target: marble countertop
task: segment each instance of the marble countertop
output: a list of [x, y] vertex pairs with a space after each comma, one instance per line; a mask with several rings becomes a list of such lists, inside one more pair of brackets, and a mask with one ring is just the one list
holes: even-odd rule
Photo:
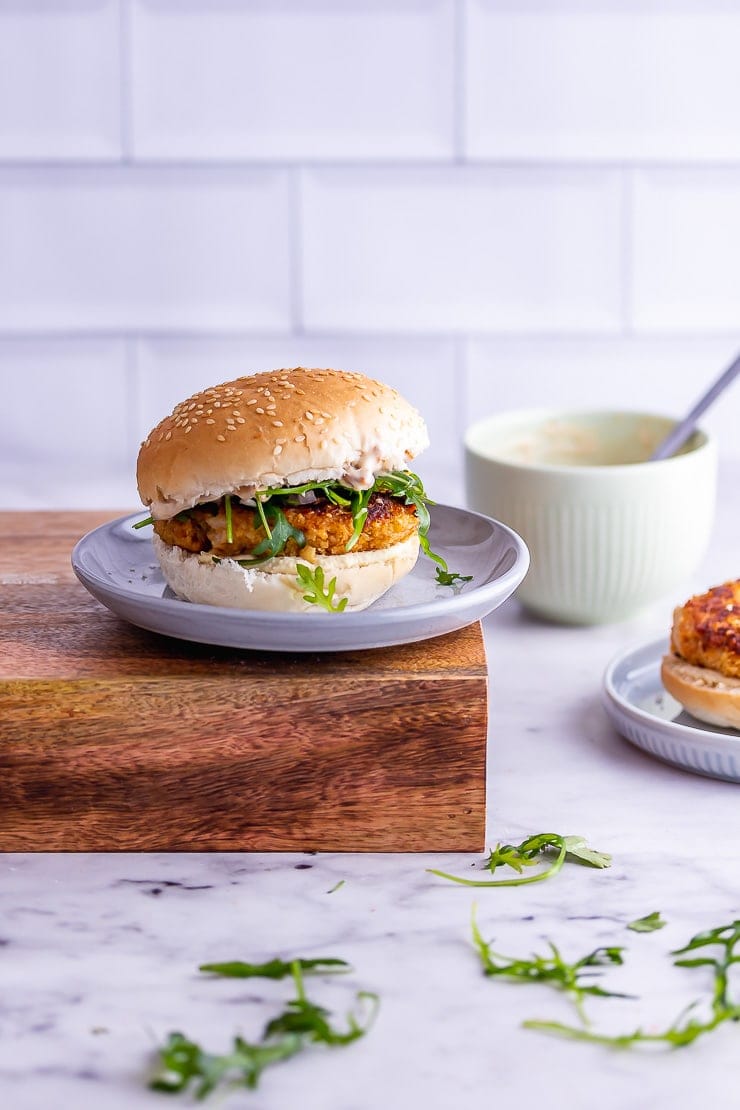
[[[596, 1030], [662, 1029], [711, 988], [709, 972], [674, 968], [668, 954], [698, 932], [740, 918], [740, 787], [674, 769], [630, 746], [608, 723], [600, 702], [602, 672], [615, 653], [668, 631], [671, 598], [628, 622], [592, 629], [549, 626], [528, 618], [514, 599], [488, 618], [485, 625], [491, 680], [488, 841], [516, 841], [541, 830], [581, 835], [614, 858], [611, 869], [598, 871], [570, 864], [547, 882], [522, 887], [475, 891], [445, 883], [425, 871], [431, 866], [468, 874], [477, 857], [349, 855], [11, 855], [0, 858], [0, 1104], [10, 1110], [136, 1110], [178, 1103], [146, 1089], [156, 1047], [171, 1030], [181, 1030], [215, 1051], [225, 1051], [235, 1032], [254, 1039], [292, 993], [286, 982], [212, 980], [196, 971], [202, 961], [328, 956], [349, 960], [351, 975], [307, 981], [311, 994], [343, 1022], [358, 989], [378, 992], [381, 1008], [368, 1036], [347, 1048], [315, 1048], [265, 1073], [257, 1092], [239, 1091], [217, 1105], [265, 1110], [446, 1110], [485, 1106], [555, 1110], [740, 1107], [735, 1073], [739, 1028], [729, 1023], [688, 1048], [622, 1051], [567, 1041], [521, 1028], [528, 1017], [572, 1023], [576, 1016], [570, 1000], [546, 986], [485, 978], [471, 943], [471, 912], [475, 903], [480, 932], [507, 956], [528, 956], [554, 942], [570, 960], [606, 944], [626, 947], [625, 965], [604, 972], [603, 985], [637, 998], [593, 998], [586, 1005]], [[738, 475], [725, 472], [715, 539], [688, 592], [737, 575], [735, 524], [727, 500]], [[668, 923], [662, 931], [639, 935], [625, 929], [629, 922], [656, 909]]]

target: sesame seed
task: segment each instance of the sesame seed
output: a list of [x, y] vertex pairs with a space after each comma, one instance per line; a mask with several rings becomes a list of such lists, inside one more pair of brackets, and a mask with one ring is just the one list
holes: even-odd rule
[[281, 427], [283, 426], [283, 422], [279, 420], [273, 420], [272, 422], [274, 427]]
[[294, 437], [294, 441], [297, 443], [303, 442], [307, 439], [305, 435], [298, 435]]
[[218, 441], [222, 442], [226, 442], [226, 437], [220, 434], [216, 437]]
[[166, 434], [165, 438], [166, 440], [170, 440], [172, 437], [172, 432], [170, 431], [169, 430]]
[[247, 403], [249, 406], [257, 404], [257, 399], [255, 398], [250, 398]]
[[214, 419], [212, 418], [207, 418], [206, 420], [206, 424], [211, 425], [215, 424], [216, 423]]
[[255, 411], [259, 414], [264, 414], [265, 412], [264, 408], [260, 407], [257, 407]]
[[278, 455], [282, 453], [283, 449], [282, 445], [279, 444], [275, 446], [273, 454]]
[[185, 434], [187, 434], [191, 432], [192, 430], [192, 426], [190, 425], [188, 425], [185, 430]]

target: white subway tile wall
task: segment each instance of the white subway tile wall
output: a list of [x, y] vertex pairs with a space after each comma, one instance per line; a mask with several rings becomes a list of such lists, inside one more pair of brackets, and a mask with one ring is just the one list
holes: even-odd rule
[[[733, 0], [81, 0], [0, 0], [0, 507], [136, 506], [134, 464], [140, 438], [183, 395], [240, 373], [302, 363], [357, 368], [394, 384], [424, 411], [433, 445], [417, 465], [439, 500], [462, 501], [461, 437], [468, 422], [508, 407], [624, 405], [680, 415], [740, 348], [740, 8]], [[740, 454], [738, 386], [707, 419], [726, 454]]]
[[453, 35], [453, 5], [442, 0], [420, 3], [416, 0], [333, 0], [283, 3], [274, 0], [191, 2], [180, 0], [134, 0], [132, 7], [132, 129], [134, 154], [148, 158], [314, 160], [368, 158], [451, 158], [453, 150], [454, 66], [450, 45]]
[[468, 153], [471, 157], [572, 160], [721, 160], [740, 157], [740, 130], [737, 125], [737, 107], [740, 100], [740, 70], [736, 63], [740, 42], [740, 6], [730, 0], [533, 0], [472, 0], [469, 10], [467, 44], [468, 79], [467, 88]]
[[120, 20], [118, 0], [0, 0], [0, 159], [33, 159], [115, 160], [121, 157], [121, 79], [119, 31]]
[[289, 187], [283, 173], [228, 170], [213, 175], [197, 170], [123, 168], [51, 169], [44, 172], [0, 170], [0, 328], [31, 330], [63, 329], [70, 330], [161, 328], [287, 328], [290, 322], [289, 241], [285, 217]]
[[306, 171], [302, 183], [304, 322], [307, 328], [413, 330], [421, 332], [592, 330], [618, 330], [621, 320], [620, 230], [623, 219], [619, 175], [600, 171], [583, 172], [459, 167], [444, 170]]

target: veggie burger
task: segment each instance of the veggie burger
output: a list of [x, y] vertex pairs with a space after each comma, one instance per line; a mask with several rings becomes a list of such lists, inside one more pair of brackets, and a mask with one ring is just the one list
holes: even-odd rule
[[299, 368], [250, 375], [207, 389], [182, 402], [152, 430], [139, 451], [137, 474], [140, 496], [152, 515], [135, 526], [154, 525], [153, 545], [168, 585], [182, 598], [198, 603], [264, 610], [313, 611], [359, 610], [367, 607], [414, 567], [420, 547], [438, 563], [438, 575], [448, 572], [444, 561], [430, 550], [428, 500], [420, 479], [406, 467], [429, 443], [423, 417], [396, 390], [355, 372]]

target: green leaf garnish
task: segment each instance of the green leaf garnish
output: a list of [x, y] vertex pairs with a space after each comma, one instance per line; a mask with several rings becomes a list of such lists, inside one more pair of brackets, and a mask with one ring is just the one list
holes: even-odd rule
[[370, 500], [374, 491], [374, 486], [371, 489], [354, 491], [351, 501], [351, 506], [353, 521], [353, 532], [346, 546], [346, 550], [350, 551], [356, 544], [364, 527], [367, 518], [369, 505]]
[[227, 494], [224, 499], [226, 530], [226, 543], [233, 544], [233, 520], [231, 496]]
[[239, 1036], [235, 1037], [231, 1051], [222, 1055], [207, 1053], [197, 1044], [178, 1032], [173, 1032], [159, 1052], [159, 1068], [149, 1085], [152, 1090], [175, 1095], [193, 1087], [196, 1100], [205, 1100], [222, 1082], [234, 1088], [241, 1087], [255, 1089], [265, 1068], [295, 1055], [304, 1048], [303, 1039], [297, 1035], [285, 1037], [272, 1043], [250, 1044]]
[[707, 967], [713, 970], [713, 988], [709, 1014], [705, 1020], [690, 1016], [699, 1004], [693, 1002], [666, 1030], [656, 1033], [648, 1033], [639, 1028], [627, 1034], [615, 1035], [598, 1034], [586, 1029], [572, 1027], [558, 1022], [528, 1021], [524, 1023], [525, 1027], [574, 1039], [624, 1049], [643, 1044], [662, 1043], [672, 1047], [684, 1047], [729, 1020], [740, 1021], [740, 1000], [734, 1001], [729, 997], [729, 970], [740, 961], [740, 953], [735, 953], [740, 940], [740, 919], [729, 924], [698, 934], [692, 938], [686, 946], [673, 952], [674, 957], [710, 948], [719, 948], [719, 953], [712, 956], [703, 955], [695, 958], [674, 960], [675, 966], [689, 968]]
[[558, 854], [547, 868], [535, 874], [514, 879], [478, 880], [457, 876], [434, 869], [428, 869], [430, 873], [447, 880], [471, 887], [506, 886], [518, 886], [541, 881], [551, 877], [560, 871], [566, 859], [571, 858], [596, 868], [605, 868], [611, 865], [611, 856], [588, 848], [584, 839], [578, 836], [562, 836], [558, 834], [544, 833], [528, 837], [518, 845], [497, 844], [482, 867], [493, 874], [501, 866], [509, 867], [521, 875], [524, 868], [535, 866], [554, 851]]
[[472, 581], [473, 575], [463, 575], [459, 573], [446, 571], [441, 568], [441, 566], [437, 566], [435, 571], [436, 579], [439, 585], [455, 587], [456, 585]]
[[343, 961], [328, 960], [318, 961], [296, 960], [287, 965], [280, 961], [270, 961], [266, 964], [202, 965], [206, 968], [229, 966], [262, 968], [280, 965], [281, 972], [287, 966], [296, 988], [296, 997], [287, 1004], [285, 1010], [267, 1024], [260, 1041], [251, 1043], [238, 1036], [234, 1038], [231, 1050], [222, 1055], [205, 1052], [200, 1046], [179, 1032], [171, 1033], [159, 1053], [159, 1067], [149, 1084], [152, 1090], [172, 1094], [191, 1090], [197, 1100], [204, 1100], [218, 1088], [233, 1089], [239, 1088], [256, 1089], [263, 1071], [268, 1067], [290, 1058], [313, 1044], [323, 1044], [329, 1047], [345, 1046], [360, 1038], [369, 1030], [378, 1008], [378, 996], [370, 992], [357, 992], [356, 999], [360, 1005], [371, 1004], [369, 1014], [363, 1019], [354, 1013], [347, 1015], [347, 1030], [338, 1030], [331, 1024], [329, 1012], [306, 998], [301, 964], [345, 965]]
[[302, 596], [306, 602], [317, 605], [332, 613], [343, 612], [349, 602], [347, 597], [335, 602], [334, 597], [336, 589], [336, 576], [326, 585], [322, 566], [317, 566], [313, 569], [304, 563], [298, 563], [296, 569], [299, 583], [307, 592]]
[[585, 982], [585, 978], [594, 974], [593, 969], [611, 965], [623, 965], [622, 947], [600, 947], [575, 962], [568, 963], [554, 944], [548, 941], [550, 952], [548, 956], [534, 955], [529, 958], [510, 958], [492, 950], [491, 943], [484, 941], [474, 917], [472, 925], [473, 942], [487, 976], [501, 976], [527, 982], [538, 982], [547, 984], [567, 993], [572, 1000], [584, 1024], [588, 1021], [582, 1007], [586, 996], [609, 997], [628, 997], [622, 994], [609, 991], [596, 984]]
[[642, 933], [652, 932], [664, 928], [667, 923], [661, 918], [659, 910], [628, 923], [627, 928], [635, 932]]
[[260, 557], [272, 558], [282, 553], [288, 541], [293, 538], [299, 548], [304, 547], [306, 542], [303, 532], [290, 525], [282, 509], [269, 503], [264, 504], [258, 497], [257, 502], [266, 536], [253, 550], [253, 556]]
[[370, 1001], [374, 1004], [368, 1021], [364, 1025], [351, 1013], [347, 1016], [348, 1028], [346, 1032], [341, 1032], [333, 1028], [328, 1020], [330, 1016], [328, 1011], [307, 999], [299, 969], [294, 967], [294, 978], [297, 989], [297, 997], [289, 1002], [284, 1012], [267, 1024], [265, 1031], [265, 1040], [278, 1036], [289, 1037], [297, 1035], [305, 1038], [310, 1042], [336, 1046], [348, 1045], [363, 1036], [374, 1017], [378, 1000], [377, 995], [370, 992], [358, 992], [357, 997], [358, 1002]]
[[134, 530], [138, 530], [146, 526], [154, 524], [154, 519], [151, 515], [145, 519], [137, 522], [132, 526]]
[[260, 493], [255, 493], [254, 498], [260, 518], [262, 526], [268, 539], [272, 539], [272, 534], [268, 520], [265, 511], [263, 498]]
[[592, 867], [604, 869], [611, 866], [612, 860], [612, 855], [589, 848], [584, 838], [577, 836], [564, 836], [567, 858], [575, 860]]
[[259, 964], [237, 961], [230, 961], [200, 965], [199, 971], [223, 977], [244, 979], [249, 978], [265, 978], [275, 980], [286, 978], [294, 975], [294, 969], [297, 965], [303, 974], [319, 974], [347, 972], [351, 966], [341, 959], [325, 958], [301, 959], [289, 961], [275, 959]]
[[[434, 503], [427, 495], [420, 477], [411, 471], [393, 471], [379, 476], [368, 490], [357, 490], [332, 481], [309, 482], [298, 486], [274, 487], [255, 492], [254, 499], [257, 513], [266, 538], [255, 548], [250, 557], [236, 560], [243, 566], [255, 565], [281, 554], [289, 538], [294, 539], [299, 547], [305, 546], [305, 536], [300, 530], [291, 528], [276, 501], [310, 492], [323, 495], [332, 503], [351, 512], [354, 528], [345, 549], [349, 552], [357, 543], [367, 520], [370, 499], [374, 493], [387, 493], [414, 507], [417, 516], [420, 547], [424, 554], [436, 563], [436, 579], [439, 585], [458, 588], [473, 577], [450, 571], [445, 559], [431, 549], [428, 537], [431, 520], [428, 507]], [[227, 542], [233, 543], [233, 525], [231, 495], [225, 495], [226, 534]], [[155, 522], [151, 517], [134, 525], [138, 529]]]

